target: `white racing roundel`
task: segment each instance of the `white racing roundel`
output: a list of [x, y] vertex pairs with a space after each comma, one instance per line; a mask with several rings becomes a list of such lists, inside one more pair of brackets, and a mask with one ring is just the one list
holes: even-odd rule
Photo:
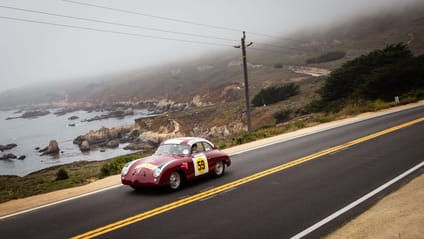
[[197, 154], [193, 156], [192, 160], [194, 165], [195, 176], [198, 176], [209, 172], [208, 162], [205, 154], [201, 153], [202, 154]]

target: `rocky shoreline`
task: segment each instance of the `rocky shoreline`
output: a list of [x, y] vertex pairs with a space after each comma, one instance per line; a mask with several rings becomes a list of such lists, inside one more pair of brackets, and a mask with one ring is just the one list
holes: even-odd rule
[[[74, 127], [82, 125], [80, 122], [88, 122], [113, 118], [118, 119], [124, 118], [130, 116], [135, 119], [131, 125], [127, 120], [124, 120], [127, 125], [121, 126], [116, 126], [111, 128], [103, 127], [83, 132], [76, 130], [78, 136], [73, 139], [68, 137], [67, 142], [72, 143], [78, 147], [69, 149], [70, 144], [63, 145], [63, 151], [59, 145], [64, 139], [59, 138], [60, 142], [50, 138], [50, 143], [46, 146], [42, 148], [38, 142], [31, 149], [26, 144], [24, 151], [26, 155], [19, 155], [19, 148], [12, 151], [0, 155], [0, 160], [12, 162], [15, 160], [21, 160], [47, 162], [54, 163], [54, 161], [72, 154], [71, 158], [78, 154], [66, 151], [80, 151], [85, 158], [93, 152], [97, 160], [101, 160], [99, 152], [106, 152], [104, 157], [110, 157], [112, 151], [127, 151], [131, 153], [149, 150], [158, 146], [163, 140], [174, 137], [178, 137], [191, 135], [196, 132], [210, 132], [205, 130], [197, 124], [191, 129], [191, 123], [181, 119], [184, 129], [181, 129], [178, 117], [175, 119], [169, 119], [170, 115], [188, 110], [188, 112], [197, 108], [201, 102], [175, 103], [177, 102], [166, 100], [150, 100], [140, 102], [105, 104], [92, 105], [80, 104], [65, 105], [60, 108], [53, 105], [34, 106], [15, 110], [11, 116], [3, 120], [32, 119], [38, 118], [43, 122], [43, 116], [50, 114], [48, 120], [55, 120], [51, 115], [61, 116], [68, 115], [67, 117], [61, 117], [60, 120], [65, 120], [64, 124], [68, 127]], [[17, 145], [10, 144], [0, 146], [1, 152], [17, 147]], [[144, 109], [147, 117], [137, 118], [133, 117]], [[85, 111], [89, 114], [78, 112], [79, 111]], [[100, 112], [96, 115], [90, 112]], [[144, 120], [148, 124], [141, 124]], [[50, 157], [45, 158], [43, 157], [50, 155]], [[90, 115], [89, 117], [80, 115]], [[190, 128], [189, 132], [186, 128]]]
[[[4, 160], [17, 159], [22, 160], [26, 158], [26, 156], [24, 155], [19, 156], [19, 157], [12, 153], [7, 153], [0, 156], [0, 160]], [[10, 150], [18, 146], [18, 145], [14, 143], [9, 143], [11, 144], [4, 145], [0, 145], [0, 152], [2, 152]]]

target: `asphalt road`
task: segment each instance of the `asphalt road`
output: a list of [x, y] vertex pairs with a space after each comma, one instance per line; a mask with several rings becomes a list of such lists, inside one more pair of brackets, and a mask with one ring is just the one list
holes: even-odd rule
[[[396, 131], [343, 149], [229, 189], [209, 197], [201, 199], [154, 216], [102, 234], [98, 238], [269, 238], [289, 238], [293, 236], [347, 205], [423, 161], [424, 149], [424, 121]], [[424, 106], [363, 121], [232, 156], [233, 163], [222, 178], [197, 181], [174, 193], [169, 193], [159, 190], [152, 190], [137, 192], [128, 187], [122, 186], [81, 198], [0, 220], [1, 238], [69, 238], [144, 212], [194, 195], [198, 193], [292, 161], [300, 158], [386, 129], [424, 116]], [[422, 167], [416, 172], [307, 235], [306, 238], [318, 238], [338, 227], [356, 215], [365, 210], [377, 200], [424, 171]]]

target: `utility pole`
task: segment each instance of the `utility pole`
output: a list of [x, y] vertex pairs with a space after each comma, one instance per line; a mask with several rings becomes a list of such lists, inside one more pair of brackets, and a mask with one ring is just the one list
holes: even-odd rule
[[250, 132], [252, 131], [251, 120], [250, 103], [249, 94], [248, 75], [247, 69], [246, 48], [247, 47], [251, 46], [253, 43], [254, 42], [250, 42], [246, 47], [245, 42], [245, 31], [243, 31], [243, 36], [241, 39], [241, 46], [234, 46], [235, 48], [239, 48], [241, 47], [242, 51], [242, 55], [244, 71], [244, 76], [245, 92], [246, 110], [247, 118], [247, 122], [248, 132]]

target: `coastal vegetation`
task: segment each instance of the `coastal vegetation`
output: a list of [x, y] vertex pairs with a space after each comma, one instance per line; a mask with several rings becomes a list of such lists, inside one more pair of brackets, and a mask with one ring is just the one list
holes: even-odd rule
[[[116, 174], [120, 172], [120, 168], [123, 163], [129, 161], [139, 158], [151, 153], [152, 152], [146, 152], [144, 153], [137, 153], [126, 155], [103, 161], [80, 161], [69, 164], [48, 168], [28, 175], [24, 177], [12, 176], [0, 176], [0, 203], [15, 199], [22, 198], [63, 189], [84, 185], [97, 180], [106, 176], [104, 172]], [[111, 168], [115, 168], [115, 171], [111, 170]]]
[[376, 104], [380, 101], [385, 102], [392, 101], [397, 97], [408, 100], [421, 99], [424, 95], [424, 74], [422, 70], [424, 67], [424, 55], [418, 56], [413, 56], [407, 45], [403, 43], [389, 45], [381, 50], [376, 50], [347, 62], [332, 72], [325, 82], [324, 86], [318, 91], [321, 99], [312, 102], [308, 109], [315, 112], [325, 111], [326, 112], [337, 112], [350, 105], [354, 104], [359, 105]]
[[255, 106], [259, 106], [272, 104], [281, 101], [285, 100], [292, 96], [299, 94], [299, 86], [293, 83], [290, 83], [285, 85], [279, 86], [272, 86], [261, 90], [258, 94], [253, 97], [252, 104]]

